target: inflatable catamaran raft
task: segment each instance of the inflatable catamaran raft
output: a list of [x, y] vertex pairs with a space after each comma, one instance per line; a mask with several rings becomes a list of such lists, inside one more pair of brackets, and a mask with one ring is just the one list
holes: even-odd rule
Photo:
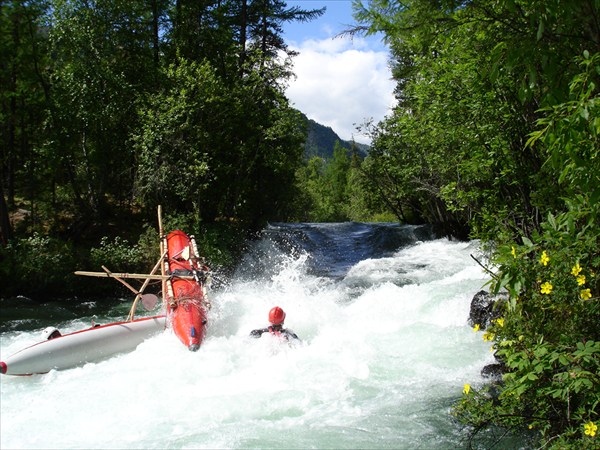
[[53, 369], [60, 370], [79, 366], [89, 362], [99, 361], [120, 353], [131, 351], [148, 338], [165, 329], [167, 318], [163, 315], [96, 326], [71, 333], [48, 338], [25, 348], [11, 355], [0, 363], [0, 373], [10, 375], [29, 375], [46, 373]]
[[[71, 368], [110, 357], [116, 354], [132, 351], [146, 339], [170, 327], [180, 341], [191, 351], [197, 351], [206, 335], [207, 313], [210, 305], [207, 299], [207, 285], [209, 278], [209, 269], [200, 257], [194, 238], [179, 230], [174, 231], [165, 236], [162, 231], [161, 210], [159, 206], [159, 225], [161, 257], [150, 274], [113, 273], [103, 266], [104, 272], [74, 272], [79, 275], [114, 278], [136, 293], [127, 321], [93, 326], [85, 329], [62, 335], [57, 331], [49, 334], [40, 342], [35, 343], [9, 356], [0, 363], [0, 373], [10, 375], [28, 375], [46, 373], [53, 369], [58, 370]], [[154, 294], [142, 294], [151, 280], [162, 280], [163, 312], [159, 315], [135, 319], [134, 315], [139, 299], [147, 310], [153, 310], [158, 299]], [[125, 278], [146, 279], [139, 291], [126, 282]], [[160, 266], [161, 274], [155, 274]]]

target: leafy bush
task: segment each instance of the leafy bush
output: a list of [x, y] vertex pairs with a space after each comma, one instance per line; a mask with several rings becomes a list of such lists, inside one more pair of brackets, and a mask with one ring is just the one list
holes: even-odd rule
[[111, 240], [106, 236], [101, 239], [100, 246], [97, 248], [93, 247], [90, 251], [90, 258], [92, 266], [99, 269], [101, 266], [105, 266], [110, 270], [114, 272], [132, 272], [149, 270], [145, 264], [145, 251], [137, 244], [130, 244], [127, 239], [123, 239], [118, 236]]
[[0, 276], [2, 280], [2, 288], [0, 292], [0, 296], [14, 296], [18, 295], [47, 297], [71, 292], [71, 283], [65, 279], [65, 274], [71, 273], [75, 270], [76, 262], [72, 247], [67, 243], [35, 233], [30, 237], [12, 241], [5, 247], [0, 247]]
[[541, 130], [533, 134], [528, 144], [543, 143], [547, 152], [546, 165], [555, 171], [565, 206], [564, 212], [548, 215], [539, 232], [532, 235], [531, 239], [522, 236], [522, 244], [507, 241], [498, 243], [494, 258], [499, 273], [491, 285], [496, 292], [506, 289], [510, 299], [501, 305], [502, 315], [484, 334], [484, 339], [492, 341], [497, 356], [507, 369], [499, 386], [487, 386], [480, 390], [465, 389], [465, 396], [453, 411], [458, 418], [471, 426], [474, 433], [493, 425], [533, 430], [539, 433], [542, 445], [548, 448], [599, 448], [600, 444], [597, 428], [600, 420], [600, 236], [598, 217], [600, 210], [600, 140], [600, 105], [595, 82], [600, 74], [600, 53], [590, 57], [587, 53], [579, 60], [584, 70], [571, 84], [572, 100], [546, 111], [546, 117], [539, 121]]
[[524, 245], [500, 246], [497, 256], [501, 275], [495, 282], [495, 289], [506, 288], [510, 294], [509, 301], [500, 306], [504, 308], [502, 316], [484, 333], [484, 339], [492, 341], [497, 357], [507, 368], [497, 395], [491, 395], [489, 387], [466, 396], [454, 412], [464, 421], [478, 429], [490, 424], [536, 430], [544, 441], [563, 449], [567, 441], [578, 448], [592, 448], [598, 444], [595, 437], [584, 433], [599, 421], [600, 389], [600, 312], [598, 273], [600, 260], [597, 229], [593, 232], [586, 226], [578, 232], [572, 229], [577, 222], [573, 220], [574, 213], [565, 213], [556, 219], [550, 216], [537, 245], [525, 238]]

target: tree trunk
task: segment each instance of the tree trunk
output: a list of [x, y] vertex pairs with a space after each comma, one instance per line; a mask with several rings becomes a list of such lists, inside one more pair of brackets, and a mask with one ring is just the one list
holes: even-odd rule
[[7, 206], [4, 195], [4, 191], [1, 182], [0, 185], [0, 241], [3, 245], [7, 245], [12, 238], [12, 229], [10, 223]]
[[152, 0], [152, 23], [153, 31], [152, 29], [153, 35], [153, 52], [155, 68], [159, 66], [159, 19], [158, 4], [158, 0]]
[[239, 77], [241, 78], [244, 73], [244, 68], [246, 53], [247, 27], [248, 13], [247, 4], [247, 0], [241, 0], [240, 25], [240, 31], [239, 54]]

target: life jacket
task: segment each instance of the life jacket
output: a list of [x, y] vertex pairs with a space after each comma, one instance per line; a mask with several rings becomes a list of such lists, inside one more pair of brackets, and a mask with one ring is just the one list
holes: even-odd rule
[[285, 329], [279, 326], [275, 326], [271, 325], [271, 326], [261, 329], [253, 330], [250, 334], [251, 337], [258, 338], [264, 333], [268, 332], [272, 335], [284, 340], [289, 341], [290, 339], [294, 339], [299, 340], [298, 336], [293, 332], [287, 329]]
[[269, 326], [268, 329], [269, 333], [270, 333], [277, 336], [282, 336], [282, 334], [285, 336], [285, 333], [282, 333], [283, 330], [280, 326], [276, 328], [276, 326]]

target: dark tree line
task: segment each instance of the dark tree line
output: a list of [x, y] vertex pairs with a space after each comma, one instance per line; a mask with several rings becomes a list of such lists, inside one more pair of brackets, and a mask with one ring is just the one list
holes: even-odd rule
[[169, 211], [190, 213], [207, 224], [224, 217], [257, 226], [269, 219], [285, 219], [294, 187], [293, 174], [302, 162], [304, 125], [283, 94], [283, 84], [291, 74], [289, 57], [294, 56], [282, 39], [282, 24], [291, 21], [308, 21], [322, 14], [324, 10], [305, 10], [278, 0], [154, 0], [150, 1], [98, 0], [3, 1], [0, 23], [0, 86], [2, 160], [0, 176], [7, 208], [1, 208], [3, 241], [11, 236], [6, 213], [21, 208], [26, 219], [19, 222], [27, 232], [67, 233], [71, 238], [94, 222], [138, 210], [151, 214], [159, 202]]

